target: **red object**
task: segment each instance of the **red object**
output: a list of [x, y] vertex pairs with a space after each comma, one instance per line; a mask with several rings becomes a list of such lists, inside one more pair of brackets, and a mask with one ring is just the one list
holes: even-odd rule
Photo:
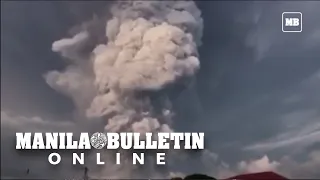
[[239, 175], [232, 177], [226, 179], [229, 180], [233, 180], [231, 179], [242, 180], [289, 180], [288, 178], [284, 177], [273, 172], [261, 172], [259, 173], [255, 173]]

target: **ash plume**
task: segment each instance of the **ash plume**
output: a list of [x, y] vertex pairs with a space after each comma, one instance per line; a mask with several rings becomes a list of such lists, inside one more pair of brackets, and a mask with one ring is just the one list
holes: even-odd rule
[[[96, 20], [100, 24], [92, 23], [71, 38], [66, 38], [53, 43], [52, 50], [59, 53], [64, 57], [70, 60], [70, 64], [63, 72], [53, 71], [46, 74], [45, 78], [51, 87], [71, 97], [81, 113], [88, 119], [102, 119], [105, 123], [104, 131], [109, 132], [169, 132], [174, 131], [172, 124], [173, 117], [172, 106], [172, 95], [168, 89], [179, 85], [185, 87], [194, 80], [194, 76], [200, 66], [197, 48], [201, 43], [203, 24], [200, 11], [193, 1], [120, 1], [114, 3], [110, 9], [111, 17], [107, 22]], [[160, 169], [150, 161], [146, 167], [133, 167], [130, 163], [119, 166], [113, 166], [107, 162], [95, 175], [101, 178], [114, 178], [143, 177], [143, 173], [149, 172], [148, 177], [161, 175], [167, 168]], [[101, 27], [101, 23], [106, 27], [104, 31], [96, 29]], [[108, 153], [104, 153], [105, 159], [110, 159]], [[115, 172], [121, 171], [121, 176]], [[101, 32], [105, 34], [96, 34]], [[90, 47], [95, 44], [94, 48]], [[103, 37], [104, 39], [95, 37]]]

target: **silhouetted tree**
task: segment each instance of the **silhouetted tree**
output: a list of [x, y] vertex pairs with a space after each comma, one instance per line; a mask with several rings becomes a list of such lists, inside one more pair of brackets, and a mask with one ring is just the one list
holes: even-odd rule
[[183, 178], [179, 177], [173, 177], [175, 178], [171, 178], [171, 180], [183, 180]]
[[212, 180], [210, 179], [216, 180], [216, 178], [211, 177], [207, 175], [201, 174], [191, 174], [193, 175], [189, 175], [184, 178], [184, 180], [206, 180], [204, 179], [208, 180]]

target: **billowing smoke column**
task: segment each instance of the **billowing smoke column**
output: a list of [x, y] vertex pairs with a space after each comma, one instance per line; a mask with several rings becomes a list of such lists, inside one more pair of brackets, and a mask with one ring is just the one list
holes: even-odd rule
[[[112, 17], [106, 24], [105, 34], [95, 34], [94, 28], [87, 28], [69, 39], [64, 39], [54, 42], [52, 46], [53, 51], [58, 52], [66, 58], [71, 59], [73, 63], [63, 72], [52, 71], [45, 76], [49, 85], [59, 91], [72, 97], [79, 110], [89, 119], [102, 118], [106, 121], [105, 132], [120, 132], [124, 131], [145, 132], [173, 131], [171, 123], [173, 113], [168, 89], [178, 84], [186, 85], [192, 80], [200, 65], [197, 48], [200, 44], [202, 34], [203, 22], [200, 11], [192, 1], [121, 1], [113, 4], [111, 8]], [[94, 37], [101, 37], [107, 39], [106, 43], [95, 42], [96, 47], [88, 51], [93, 41]], [[95, 24], [100, 24], [105, 22], [97, 20]]]

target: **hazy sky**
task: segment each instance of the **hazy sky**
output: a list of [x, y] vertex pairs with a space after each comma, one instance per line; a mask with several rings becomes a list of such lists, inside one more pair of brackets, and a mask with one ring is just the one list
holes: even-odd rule
[[[197, 3], [203, 14], [204, 24], [203, 45], [199, 48], [200, 54], [201, 68], [197, 78], [196, 95], [188, 96], [188, 92], [183, 92], [174, 104], [178, 114], [177, 130], [206, 131], [207, 145], [218, 158], [215, 163], [207, 169], [217, 177], [245, 171], [273, 170], [294, 178], [319, 178], [320, 160], [320, 91], [320, 2], [313, 1], [269, 2], [231, 1], [206, 1]], [[18, 157], [11, 145], [4, 143], [15, 140], [7, 134], [17, 131], [63, 129], [65, 121], [71, 120], [74, 107], [71, 100], [55, 91], [46, 84], [43, 75], [50, 70], [62, 69], [68, 64], [50, 49], [52, 42], [66, 36], [71, 28], [86, 20], [90, 20], [94, 13], [99, 14], [107, 10], [108, 2], [104, 2], [26, 1], [1, 1], [1, 135], [1, 167], [2, 175], [11, 176], [24, 173], [26, 167], [43, 168], [48, 170], [46, 157], [35, 159], [30, 166], [30, 158], [26, 157], [17, 164], [12, 160]], [[303, 13], [303, 31], [299, 33], [285, 33], [281, 31], [281, 13], [286, 11], [298, 11]], [[40, 117], [46, 121], [39, 124], [28, 117]], [[34, 171], [34, 176], [45, 177], [50, 173]], [[62, 174], [66, 173], [63, 168], [58, 171]]]

